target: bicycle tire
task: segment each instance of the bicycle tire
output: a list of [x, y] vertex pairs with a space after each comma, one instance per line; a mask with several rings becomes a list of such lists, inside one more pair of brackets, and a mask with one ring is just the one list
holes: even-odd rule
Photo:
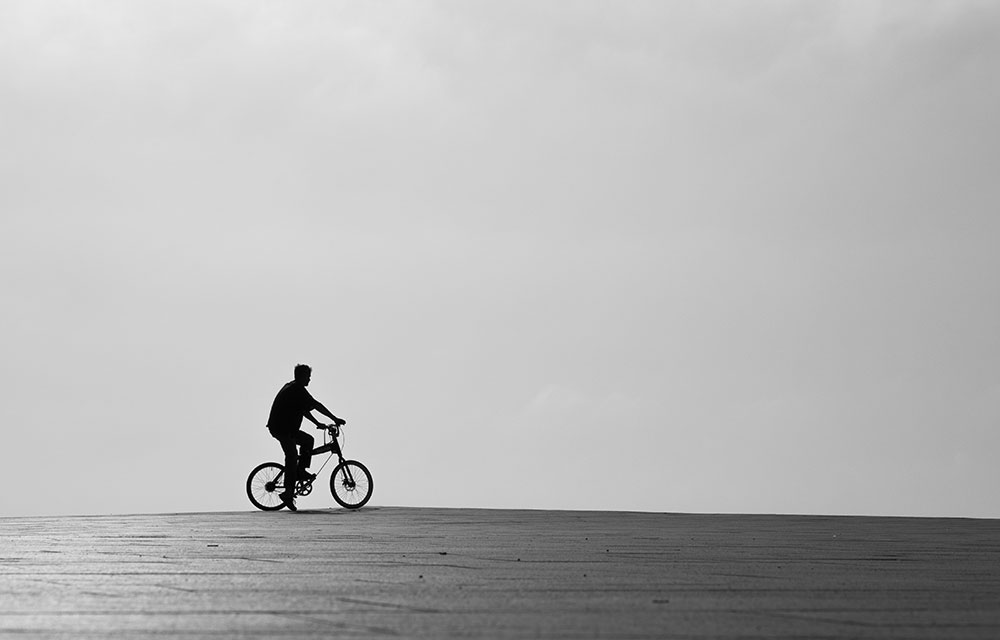
[[357, 509], [365, 505], [372, 495], [373, 485], [371, 473], [362, 463], [352, 460], [346, 460], [337, 465], [330, 477], [330, 489], [335, 501], [343, 507], [349, 509]]
[[266, 462], [257, 466], [250, 474], [247, 479], [246, 486], [247, 495], [251, 503], [257, 508], [264, 511], [276, 511], [284, 507], [285, 503], [279, 494], [284, 491], [284, 483], [279, 479], [283, 475], [284, 469], [283, 465], [273, 462]]

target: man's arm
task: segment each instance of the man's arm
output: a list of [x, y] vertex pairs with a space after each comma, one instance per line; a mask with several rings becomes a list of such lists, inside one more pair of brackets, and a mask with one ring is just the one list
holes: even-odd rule
[[318, 428], [323, 428], [326, 426], [321, 423], [308, 411], [307, 411], [302, 415], [311, 422]]
[[314, 410], [318, 411], [333, 420], [335, 424], [340, 425], [345, 424], [346, 421], [338, 418], [322, 404], [314, 398], [309, 393], [306, 389], [302, 388], [301, 391], [304, 396], [303, 401], [304, 406], [306, 407], [302, 415], [311, 422], [318, 428], [324, 428], [325, 426], [313, 417], [310, 412]]
[[[339, 424], [343, 424], [347, 421], [338, 418], [321, 403], [315, 400], [314, 403], [313, 409], [328, 417], [336, 423]], [[318, 426], [322, 426], [319, 422], [312, 418], [312, 417], [307, 411], [306, 416]]]

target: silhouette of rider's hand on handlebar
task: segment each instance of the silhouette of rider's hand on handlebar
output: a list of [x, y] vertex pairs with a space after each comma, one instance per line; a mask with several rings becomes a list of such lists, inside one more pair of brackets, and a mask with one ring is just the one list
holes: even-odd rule
[[329, 430], [334, 438], [339, 437], [340, 427], [346, 424], [346, 420], [335, 418], [333, 423], [328, 425], [324, 425], [317, 423], [315, 428], [319, 430]]

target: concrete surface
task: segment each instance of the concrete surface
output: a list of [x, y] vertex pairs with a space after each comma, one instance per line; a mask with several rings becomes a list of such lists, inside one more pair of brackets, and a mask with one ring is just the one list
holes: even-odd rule
[[424, 637], [611, 638], [1000, 638], [1000, 521], [985, 520], [464, 510], [369, 507], [356, 512], [341, 510], [84, 517], [0, 518], [0, 638], [66, 637], [70, 638], [255, 637], [278, 638]]

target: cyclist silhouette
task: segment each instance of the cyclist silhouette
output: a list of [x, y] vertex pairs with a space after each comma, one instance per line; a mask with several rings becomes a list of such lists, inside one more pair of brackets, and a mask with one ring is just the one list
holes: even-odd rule
[[[303, 364], [297, 364], [294, 369], [294, 380], [285, 384], [276, 395], [270, 411], [267, 427], [272, 436], [278, 440], [285, 455], [285, 490], [280, 496], [290, 510], [296, 510], [294, 500], [296, 481], [301, 478], [315, 478], [308, 471], [315, 439], [310, 435], [300, 430], [303, 416], [314, 423], [318, 429], [325, 426], [313, 417], [310, 412], [315, 410], [333, 420], [335, 425], [340, 426], [347, 423], [333, 414], [323, 405], [312, 397], [306, 389], [311, 379], [311, 367]], [[301, 455], [297, 452], [296, 446], [301, 446]]]

